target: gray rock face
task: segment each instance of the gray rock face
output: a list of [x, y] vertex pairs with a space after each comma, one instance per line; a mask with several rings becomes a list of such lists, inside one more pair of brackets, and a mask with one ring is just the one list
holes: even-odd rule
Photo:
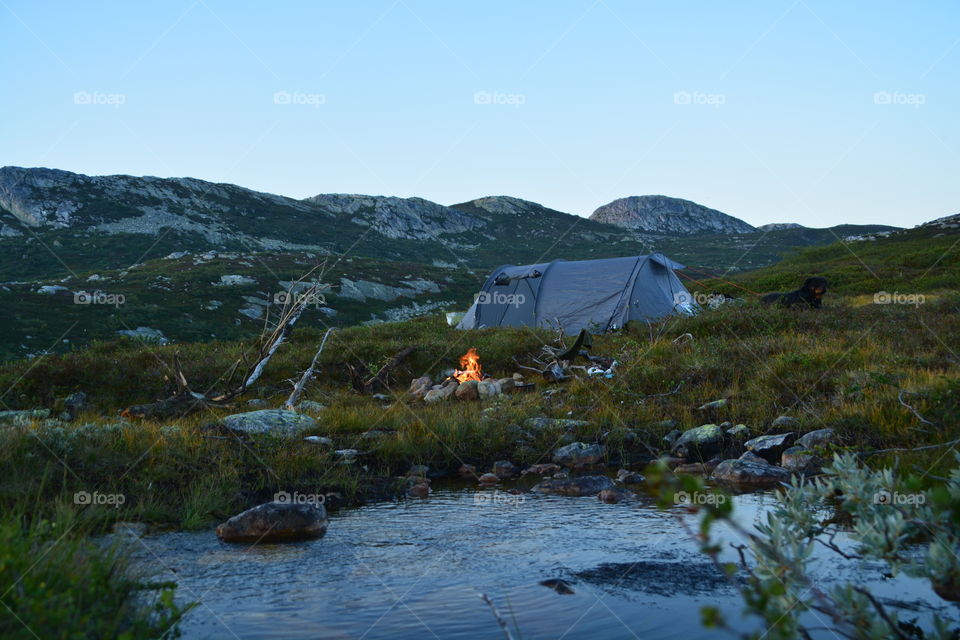
[[542, 481], [530, 490], [535, 493], [554, 495], [575, 496], [595, 496], [604, 490], [616, 488], [613, 481], [605, 476], [581, 476], [573, 478], [555, 478]]
[[686, 235], [709, 232], [720, 233], [748, 233], [756, 230], [751, 225], [737, 218], [687, 200], [659, 195], [647, 195], [622, 198], [602, 206], [594, 211], [590, 219], [611, 224], [630, 229], [663, 234]]
[[783, 451], [793, 445], [797, 436], [792, 432], [781, 434], [760, 436], [744, 443], [744, 446], [747, 450], [771, 463], [778, 462]]
[[778, 231], [794, 229], [801, 229], [806, 227], [797, 223], [769, 223], [755, 227], [759, 231]]
[[579, 442], [575, 442], [558, 449], [554, 452], [553, 459], [554, 463], [575, 468], [599, 463], [602, 460], [605, 450], [603, 446], [596, 444], [586, 444]]
[[243, 543], [265, 543], [284, 542], [318, 538], [324, 535], [329, 524], [324, 506], [318, 503], [292, 503], [270, 502], [250, 509], [232, 517], [217, 527], [217, 536], [226, 542]]
[[[217, 184], [189, 178], [134, 177], [125, 175], [89, 176], [60, 170], [41, 168], [2, 167], [0, 171], [0, 207], [9, 211], [22, 223], [30, 227], [55, 229], [84, 227], [110, 233], [128, 232], [155, 235], [161, 233], [163, 226], [200, 233], [213, 242], [220, 242], [224, 236], [238, 235], [215, 218], [216, 214], [231, 212], [231, 199], [239, 195], [263, 206], [279, 205], [309, 213], [313, 209], [307, 204], [280, 196], [252, 191], [235, 185]], [[108, 218], [88, 212], [89, 203], [111, 202], [123, 205]]]
[[789, 480], [791, 473], [780, 467], [764, 463], [739, 459], [732, 459], [721, 462], [713, 471], [712, 476], [713, 480], [738, 487], [747, 488], [768, 488]]
[[355, 224], [372, 227], [376, 232], [391, 238], [418, 239], [438, 239], [444, 235], [469, 232], [482, 228], [487, 223], [475, 216], [419, 198], [406, 198], [345, 194], [321, 194], [304, 200], [335, 214], [348, 215]]
[[686, 459], [707, 460], [721, 452], [724, 444], [724, 435], [720, 426], [715, 424], [706, 424], [686, 431], [674, 442], [672, 449], [673, 455]]
[[271, 434], [283, 436], [293, 436], [305, 429], [314, 427], [317, 423], [315, 419], [309, 416], [293, 411], [273, 409], [262, 410], [230, 415], [223, 419], [224, 424], [232, 430], [250, 434]]
[[516, 216], [528, 215], [533, 211], [543, 210], [543, 206], [533, 202], [510, 196], [489, 196], [480, 198], [458, 205], [453, 205], [455, 209], [467, 205], [494, 214]]

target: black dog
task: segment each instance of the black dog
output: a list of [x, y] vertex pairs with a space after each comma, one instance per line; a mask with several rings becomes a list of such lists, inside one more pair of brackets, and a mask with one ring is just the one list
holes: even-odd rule
[[822, 277], [812, 277], [807, 279], [799, 289], [788, 293], [771, 293], [763, 295], [760, 302], [767, 305], [777, 303], [783, 306], [789, 307], [795, 304], [807, 305], [814, 308], [820, 308], [822, 304], [822, 298], [827, 290], [827, 280]]

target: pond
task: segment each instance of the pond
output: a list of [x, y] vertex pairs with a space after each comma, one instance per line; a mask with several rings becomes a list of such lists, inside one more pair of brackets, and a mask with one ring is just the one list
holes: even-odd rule
[[[133, 547], [136, 559], [164, 579], [176, 580], [180, 600], [198, 602], [181, 625], [184, 639], [242, 638], [311, 639], [317, 638], [502, 640], [504, 635], [480, 594], [488, 594], [519, 640], [554, 638], [603, 640], [625, 638], [713, 638], [722, 633], [702, 628], [699, 610], [703, 605], [718, 605], [736, 628], [751, 629], [758, 623], [740, 617], [741, 596], [700, 552], [682, 522], [696, 529], [697, 517], [680, 508], [662, 512], [646, 501], [608, 505], [594, 498], [553, 497], [451, 486], [437, 490], [429, 499], [377, 504], [335, 512], [324, 539], [291, 544], [247, 546], [221, 543], [212, 531], [167, 533], [149, 536]], [[886, 579], [881, 565], [841, 561], [825, 552], [816, 564], [819, 587], [849, 579], [868, 584], [881, 597], [913, 600], [919, 617], [925, 618], [941, 603], [924, 582], [903, 577]], [[761, 518], [775, 501], [771, 493], [734, 496], [737, 519], [747, 526]], [[717, 530], [726, 541], [740, 542], [730, 530]], [[544, 586], [541, 582], [560, 579], [568, 588]], [[731, 550], [723, 559], [736, 560]]]

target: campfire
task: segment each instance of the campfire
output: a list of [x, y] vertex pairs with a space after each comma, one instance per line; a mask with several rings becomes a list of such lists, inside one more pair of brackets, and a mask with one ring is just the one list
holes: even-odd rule
[[476, 351], [472, 346], [460, 359], [460, 365], [463, 369], [455, 369], [453, 377], [461, 384], [470, 380], [474, 380], [479, 382], [483, 379], [483, 375], [479, 356]]
[[531, 383], [524, 383], [523, 376], [517, 373], [510, 377], [496, 378], [488, 376], [481, 367], [480, 357], [475, 348], [471, 347], [459, 360], [459, 368], [455, 368], [450, 376], [435, 385], [430, 375], [412, 380], [409, 392], [414, 398], [421, 399], [428, 403], [446, 400], [477, 400], [507, 393], [532, 390], [536, 386]]

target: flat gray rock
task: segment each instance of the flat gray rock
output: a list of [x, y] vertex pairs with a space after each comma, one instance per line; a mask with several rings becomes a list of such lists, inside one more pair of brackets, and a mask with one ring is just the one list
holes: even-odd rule
[[223, 419], [224, 424], [231, 430], [250, 434], [270, 434], [284, 436], [293, 436], [306, 429], [317, 426], [317, 422], [314, 418], [294, 411], [275, 409], [267, 409], [230, 415]]

